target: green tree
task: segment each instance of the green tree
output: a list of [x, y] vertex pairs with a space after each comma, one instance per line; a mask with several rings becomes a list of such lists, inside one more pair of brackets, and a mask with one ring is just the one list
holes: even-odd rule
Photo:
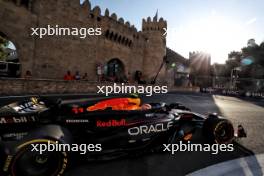
[[229, 53], [228, 56], [228, 60], [226, 62], [225, 71], [225, 75], [230, 75], [232, 70], [235, 68], [240, 66], [242, 64], [240, 64], [241, 62], [242, 52], [238, 51], [233, 51]]
[[264, 77], [264, 73], [260, 70], [264, 70], [264, 42], [263, 42], [259, 45], [255, 43], [254, 44], [254, 39], [250, 39], [248, 43], [250, 43], [250, 46], [249, 44], [241, 49], [242, 51], [242, 59], [248, 59], [252, 61], [252, 64], [251, 64], [244, 66], [243, 67], [243, 71], [245, 74], [245, 76], [255, 78], [262, 78]]
[[260, 54], [259, 52], [259, 58], [260, 56], [259, 61], [260, 65], [264, 67], [264, 41], [259, 45], [260, 48], [260, 52], [259, 50]]
[[0, 61], [2, 61], [6, 59], [7, 55], [5, 52], [5, 49], [8, 45], [9, 41], [4, 38], [1, 36], [0, 37]]
[[[258, 65], [264, 66], [264, 61], [263, 63], [264, 57], [264, 45], [263, 41], [260, 45], [256, 44], [252, 45], [247, 45], [249, 46], [245, 47], [242, 48], [243, 58], [249, 57], [253, 59], [253, 65], [256, 64], [260, 64]], [[254, 39], [249, 39], [252, 40]]]
[[264, 41], [262, 41], [261, 45], [260, 43], [260, 48], [263, 49], [264, 49]]

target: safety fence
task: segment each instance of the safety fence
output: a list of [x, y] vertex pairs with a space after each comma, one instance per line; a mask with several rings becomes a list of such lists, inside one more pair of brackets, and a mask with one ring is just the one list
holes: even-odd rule
[[260, 98], [264, 98], [264, 91], [253, 91], [237, 90], [227, 89], [219, 88], [215, 88], [210, 87], [206, 88], [202, 88], [201, 87], [200, 92], [205, 93], [215, 94], [231, 96], [246, 97]]
[[220, 89], [237, 90], [253, 92], [264, 92], [264, 79], [245, 78], [233, 77], [234, 78], [229, 77], [225, 77], [209, 76], [196, 76], [192, 81], [192, 85], [197, 86], [204, 88], [212, 87], [213, 88]]

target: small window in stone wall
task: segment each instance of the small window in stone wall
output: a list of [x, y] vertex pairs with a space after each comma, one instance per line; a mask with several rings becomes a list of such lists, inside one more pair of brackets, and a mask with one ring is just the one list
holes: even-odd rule
[[132, 41], [130, 39], [128, 46], [131, 47], [132, 45]]
[[127, 47], [128, 43], [128, 39], [126, 39], [125, 44]]
[[[130, 47], [132, 46], [132, 40], [130, 40], [127, 38], [123, 36], [118, 34], [119, 33], [110, 32], [112, 31], [108, 30], [105, 32], [105, 37], [108, 39], [123, 45]], [[138, 38], [138, 35], [134, 35], [135, 38]]]
[[114, 32], [111, 32], [110, 37], [109, 39], [112, 40], [114, 34], [112, 33]]
[[29, 0], [21, 0], [21, 5], [23, 5], [27, 7], [28, 7], [29, 3]]
[[119, 35], [115, 34], [114, 39], [114, 41], [116, 41], [118, 36]]
[[121, 42], [123, 45], [125, 41], [125, 37], [123, 37]]
[[121, 36], [119, 36], [118, 39], [118, 43], [122, 42], [121, 41]]
[[105, 37], [108, 38], [109, 36], [109, 30], [107, 30], [105, 34]]

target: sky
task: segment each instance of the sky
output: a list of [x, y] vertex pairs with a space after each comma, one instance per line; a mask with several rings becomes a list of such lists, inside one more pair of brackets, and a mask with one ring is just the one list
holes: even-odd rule
[[167, 21], [168, 25], [167, 46], [187, 58], [188, 58], [190, 51], [203, 51], [211, 54], [212, 59], [212, 63], [224, 63], [227, 58], [230, 51], [238, 51], [247, 44], [248, 39], [254, 38], [258, 44], [264, 41], [264, 1], [262, 0], [90, 0], [92, 7], [99, 5], [101, 8], [103, 15], [106, 7], [110, 10], [110, 14], [114, 12], [116, 13], [118, 17], [123, 17], [125, 21], [128, 21], [136, 26], [138, 30], [141, 30], [142, 18], [153, 17], [155, 16], [157, 9], [159, 17], [163, 17]]

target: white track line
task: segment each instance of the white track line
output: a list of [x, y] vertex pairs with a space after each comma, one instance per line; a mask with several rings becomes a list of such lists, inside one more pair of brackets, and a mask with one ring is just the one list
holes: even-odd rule
[[259, 155], [255, 155], [241, 158], [228, 161], [210, 166], [200, 170], [194, 172], [187, 175], [188, 176], [243, 176], [263, 176], [264, 170], [264, 154], [257, 154]]

